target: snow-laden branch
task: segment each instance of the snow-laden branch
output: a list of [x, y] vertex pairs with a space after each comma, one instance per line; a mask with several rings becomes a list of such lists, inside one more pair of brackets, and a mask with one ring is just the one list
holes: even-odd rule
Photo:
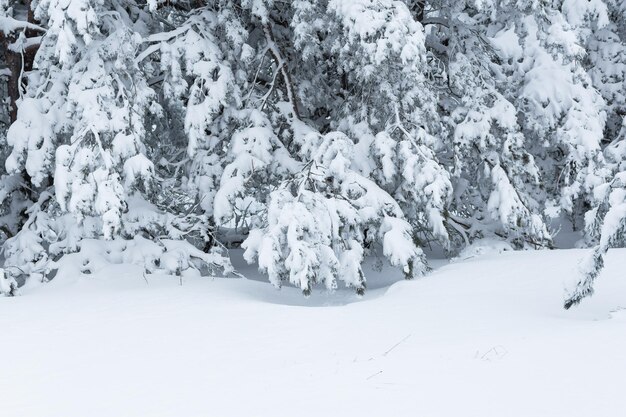
[[44, 33], [46, 32], [46, 29], [38, 25], [25, 21], [18, 20], [11, 17], [3, 16], [0, 19], [0, 32], [5, 33], [3, 34], [8, 35], [13, 32], [26, 29], [38, 31]]
[[184, 25], [177, 29], [168, 32], [158, 33], [149, 36], [143, 39], [142, 43], [154, 43], [142, 51], [135, 59], [136, 64], [141, 62], [152, 54], [160, 50], [162, 42], [168, 41], [183, 34], [191, 29], [189, 25]]
[[167, 41], [175, 37], [179, 36], [191, 29], [191, 25], [183, 25], [177, 29], [167, 32], [162, 32], [156, 33], [146, 37], [143, 41], [144, 43], [155, 42], [160, 42]]
[[9, 45], [8, 48], [11, 52], [20, 53], [26, 52], [32, 49], [32, 48], [36, 48], [40, 45], [42, 38], [41, 36], [33, 37], [23, 37], [19, 36], [21, 37], [15, 42]]

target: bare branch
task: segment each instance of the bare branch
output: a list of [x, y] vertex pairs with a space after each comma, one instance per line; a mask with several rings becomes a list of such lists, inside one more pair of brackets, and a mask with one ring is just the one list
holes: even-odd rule
[[287, 66], [287, 64], [275, 42], [271, 27], [266, 23], [263, 24], [263, 29], [267, 43], [268, 49], [276, 61], [277, 70], [281, 73], [285, 86], [287, 97], [291, 105], [294, 117], [299, 120], [300, 118], [293, 86]]

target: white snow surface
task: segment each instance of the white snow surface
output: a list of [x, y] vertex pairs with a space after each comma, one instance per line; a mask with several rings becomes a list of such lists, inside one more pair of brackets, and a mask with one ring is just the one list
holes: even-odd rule
[[266, 282], [240, 278], [183, 278], [142, 274], [140, 268], [116, 265], [89, 276], [58, 276], [48, 284], [22, 289], [20, 297], [0, 298], [0, 416], [15, 417], [190, 417], [194, 416], [289, 417], [363, 416], [486, 417], [622, 417], [626, 406], [622, 380], [626, 372], [626, 312], [619, 309], [626, 306], [626, 250], [610, 250], [594, 296], [569, 312], [561, 308], [565, 290], [586, 250], [567, 250], [489, 254], [444, 265], [420, 280], [394, 282], [387, 269], [368, 275], [370, 290], [361, 298], [342, 288], [330, 294], [317, 290], [307, 299], [297, 289], [286, 287], [279, 291]]

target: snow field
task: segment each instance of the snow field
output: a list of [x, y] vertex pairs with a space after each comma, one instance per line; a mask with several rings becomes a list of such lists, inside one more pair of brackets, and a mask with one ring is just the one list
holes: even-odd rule
[[[286, 287], [279, 292], [265, 282], [242, 279], [186, 278], [181, 286], [178, 278], [162, 275], [142, 276], [140, 269], [115, 265], [99, 273], [80, 277], [60, 276], [47, 285], [24, 289], [20, 297], [0, 299], [0, 357], [5, 358], [0, 369], [0, 415], [17, 417], [262, 416], [395, 416], [496, 417], [623, 416], [626, 402], [620, 382], [626, 371], [626, 313], [618, 310], [626, 305], [625, 250], [609, 251], [606, 270], [597, 282], [596, 295], [571, 312], [561, 308], [566, 282], [574, 276], [582, 249], [486, 255], [443, 266], [421, 280], [396, 282], [392, 287], [369, 290], [363, 298], [343, 288], [330, 295], [317, 288], [309, 298], [303, 298], [298, 289]], [[371, 286], [389, 279], [385, 276], [369, 276]]]

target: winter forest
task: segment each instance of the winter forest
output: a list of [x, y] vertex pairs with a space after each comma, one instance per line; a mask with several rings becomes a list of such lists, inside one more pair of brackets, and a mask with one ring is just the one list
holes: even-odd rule
[[596, 249], [565, 306], [575, 304], [591, 292], [608, 248], [622, 244], [626, 218], [626, 46], [626, 3], [619, 0], [509, 1], [405, 1], [375, 0], [314, 1], [244, 0], [240, 1], [2, 0], [0, 14], [3, 104], [1, 126], [3, 173], [0, 185], [2, 247], [5, 263], [1, 292], [12, 295], [24, 280], [49, 281], [71, 254], [81, 253], [83, 273], [103, 262], [141, 262], [149, 273], [159, 270], [178, 275], [189, 269], [216, 274], [232, 272], [225, 248], [238, 245], [276, 287], [290, 282], [307, 294], [318, 282], [330, 290], [344, 284], [361, 293], [366, 290], [363, 257], [377, 249], [409, 279], [423, 275], [430, 269], [422, 248], [435, 244], [454, 254], [478, 239], [497, 238], [517, 249], [552, 248], [551, 218], [565, 219], [584, 231], [585, 244]]
[[[162, 278], [178, 285], [223, 277], [254, 279], [232, 292], [253, 293], [255, 288], [283, 288], [270, 297], [301, 305], [347, 297], [368, 313], [368, 293], [379, 291], [375, 277], [393, 273], [399, 286], [435, 286], [441, 264], [478, 268], [508, 258], [512, 263], [476, 275], [500, 275], [543, 262], [573, 267], [549, 285], [538, 283], [534, 290], [557, 315], [580, 314], [603, 279], [623, 275], [623, 255], [610, 258], [608, 249], [626, 247], [626, 0], [0, 0], [0, 296], [0, 314], [11, 324], [12, 306], [46, 290], [73, 293], [69, 281], [86, 283], [131, 269], [143, 286]], [[510, 254], [454, 264], [489, 247]], [[609, 290], [626, 308], [626, 288]], [[514, 293], [516, 286], [495, 281], [503, 293]], [[567, 249], [557, 239], [565, 233], [573, 236]], [[610, 416], [617, 408], [585, 415]], [[601, 304], [607, 309], [620, 309], [616, 302]], [[204, 296], [187, 288], [200, 303]], [[559, 417], [556, 413], [523, 415]]]

